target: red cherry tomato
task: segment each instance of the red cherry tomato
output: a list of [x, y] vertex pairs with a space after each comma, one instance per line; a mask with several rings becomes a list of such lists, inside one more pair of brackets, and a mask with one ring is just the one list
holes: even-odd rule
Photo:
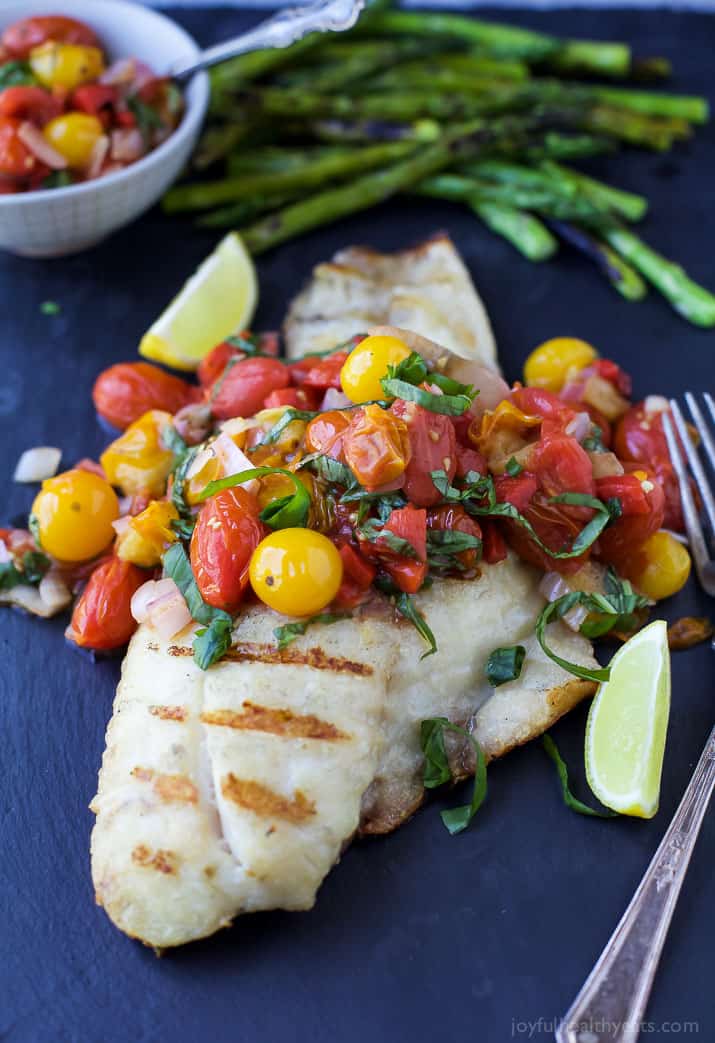
[[528, 508], [532, 499], [538, 488], [538, 482], [535, 476], [526, 472], [516, 476], [503, 475], [495, 477], [495, 487], [497, 502], [509, 503], [516, 507], [519, 512], [523, 514]]
[[[427, 512], [427, 529], [462, 532], [482, 540], [482, 531], [478, 522], [467, 514], [462, 506], [449, 504], [433, 508]], [[479, 548], [475, 548], [464, 551], [456, 556], [464, 569], [471, 569], [476, 567], [480, 556]]]
[[114, 118], [114, 109], [120, 101], [121, 97], [117, 88], [113, 86], [94, 83], [81, 85], [73, 91], [70, 108], [98, 117], [107, 130]]
[[415, 403], [398, 400], [391, 407], [391, 412], [407, 424], [410, 446], [410, 456], [405, 472], [404, 492], [409, 501], [419, 507], [433, 506], [442, 497], [431, 476], [431, 471], [444, 470], [450, 483], [454, 477], [457, 469], [457, 447], [454, 425], [449, 417], [431, 412]]
[[388, 486], [393, 489], [404, 485], [405, 471], [410, 455], [409, 433], [405, 422], [390, 412], [375, 404], [368, 404], [364, 408], [353, 411], [351, 422], [344, 436], [343, 450], [345, 459], [360, 483], [370, 491], [381, 489]]
[[201, 511], [191, 539], [190, 558], [193, 571], [201, 595], [208, 604], [232, 613], [238, 608], [249, 580], [249, 564], [254, 549], [267, 534], [267, 530], [260, 520], [258, 502], [252, 494], [240, 487], [234, 487], [220, 492], [206, 502]]
[[663, 489], [665, 496], [665, 509], [664, 526], [675, 531], [683, 531], [684, 525], [678, 480], [671, 462], [662, 423], [663, 411], [646, 409], [646, 401], [633, 405], [617, 424], [613, 440], [614, 451], [622, 461], [635, 461], [643, 464], [655, 474]]
[[158, 409], [174, 414], [184, 407], [197, 401], [201, 394], [199, 389], [151, 364], [142, 362], [116, 364], [103, 371], [95, 382], [92, 395], [96, 410], [106, 421], [123, 430], [149, 410]]
[[474, 449], [462, 445], [458, 443], [456, 449], [456, 457], [457, 461], [456, 476], [462, 478], [466, 477], [470, 472], [482, 475], [486, 475], [488, 468], [486, 461], [482, 455]]
[[632, 383], [631, 377], [614, 362], [608, 359], [596, 359], [592, 365], [593, 370], [597, 375], [610, 382], [620, 394], [627, 398], [631, 397]]
[[290, 375], [287, 367], [277, 359], [269, 358], [247, 357], [236, 363], [214, 384], [215, 396], [210, 403], [213, 415], [220, 419], [228, 419], [234, 417], [250, 417], [262, 409], [264, 401], [272, 391], [287, 387], [290, 382]]
[[[629, 513], [626, 509], [627, 497], [623, 495], [624, 513], [604, 530], [599, 539], [598, 555], [601, 559], [611, 563], [618, 567], [621, 563], [626, 564], [638, 548], [655, 532], [662, 527], [665, 514], [665, 496], [662, 488], [655, 475], [651, 472], [646, 475], [646, 490], [641, 489], [646, 499], [647, 512]], [[622, 479], [632, 480], [635, 475], [623, 475]]]
[[496, 521], [488, 519], [483, 519], [481, 524], [482, 534], [482, 551], [483, 559], [487, 564], [494, 565], [506, 559], [508, 551], [506, 541]]
[[107, 650], [120, 647], [130, 639], [137, 626], [130, 609], [131, 597], [149, 577], [148, 573], [134, 565], [113, 556], [93, 570], [85, 589], [74, 608], [68, 635], [78, 646], [102, 650]]
[[547, 496], [551, 497], [567, 492], [576, 492], [595, 496], [595, 486], [591, 461], [587, 453], [575, 439], [567, 436], [560, 436], [536, 442], [529, 453], [528, 470], [536, 475], [540, 490]]
[[62, 112], [63, 107], [61, 101], [50, 92], [39, 86], [12, 86], [0, 91], [0, 117], [12, 117], [22, 120], [28, 120], [38, 125], [43, 126]]
[[555, 394], [543, 388], [535, 387], [515, 387], [510, 397], [514, 405], [525, 414], [545, 418], [558, 418], [566, 410], [571, 413], [570, 408]]
[[297, 388], [288, 387], [273, 391], [268, 395], [264, 403], [264, 408], [274, 408], [288, 406], [301, 410], [316, 411], [322, 398], [322, 394], [319, 390], [308, 387]]
[[17, 178], [30, 176], [37, 165], [36, 159], [17, 134], [23, 121], [13, 117], [0, 117], [0, 175]]
[[6, 28], [2, 34], [1, 40], [3, 49], [13, 58], [26, 58], [32, 49], [48, 41], [59, 43], [77, 44], [91, 46], [102, 49], [101, 43], [92, 29], [80, 21], [68, 17], [52, 15], [31, 17], [19, 21]]
[[300, 386], [307, 386], [320, 389], [324, 391], [330, 388], [340, 389], [340, 373], [344, 363], [348, 356], [348, 352], [338, 352], [325, 358], [304, 358], [290, 366], [291, 374], [294, 383]]
[[363, 601], [372, 584], [377, 571], [374, 565], [368, 561], [349, 543], [344, 543], [338, 547], [343, 564], [343, 579], [337, 595], [334, 601], [335, 605], [342, 608], [354, 608]]
[[317, 452], [339, 460], [342, 458], [343, 444], [345, 434], [353, 416], [362, 411], [356, 410], [349, 413], [336, 410], [323, 412], [309, 422], [305, 434], [305, 443], [308, 453]]
[[603, 502], [616, 497], [620, 503], [623, 516], [642, 515], [650, 514], [651, 509], [641, 481], [635, 474], [625, 474], [604, 477], [596, 480], [597, 495]]
[[383, 559], [384, 567], [399, 589], [407, 593], [415, 593], [420, 590], [425, 580], [428, 568], [426, 561], [426, 535], [427, 523], [425, 510], [409, 506], [392, 511], [384, 527], [398, 537], [407, 541], [417, 554], [417, 559], [394, 552], [389, 546], [378, 541], [379, 554]]
[[202, 387], [210, 387], [223, 373], [227, 365], [232, 359], [239, 360], [246, 357], [244, 353], [239, 351], [229, 343], [224, 341], [214, 347], [200, 363], [197, 370], [197, 378]]

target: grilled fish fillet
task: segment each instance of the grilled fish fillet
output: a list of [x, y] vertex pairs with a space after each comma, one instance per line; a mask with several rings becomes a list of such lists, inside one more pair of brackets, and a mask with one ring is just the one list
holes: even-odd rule
[[[238, 619], [230, 654], [204, 674], [191, 659], [191, 627], [168, 644], [143, 624], [129, 645], [115, 701], [93, 809], [97, 816], [92, 836], [92, 874], [98, 901], [121, 930], [159, 949], [209, 935], [241, 913], [273, 908], [310, 909], [321, 883], [355, 833], [386, 833], [403, 823], [424, 800], [419, 724], [426, 717], [444, 716], [469, 728], [490, 759], [540, 734], [593, 689], [591, 684], [572, 678], [543, 654], [534, 636], [534, 621], [544, 602], [538, 590], [540, 575], [513, 556], [495, 566], [484, 565], [477, 581], [443, 580], [418, 596], [418, 604], [437, 639], [438, 653], [421, 661], [424, 645], [416, 630], [386, 607], [381, 613], [314, 627], [279, 652], [272, 630], [284, 620], [263, 605], [250, 608]], [[443, 237], [392, 258], [363, 250], [342, 251], [363, 282], [344, 281], [331, 264], [326, 286], [323, 265], [291, 311], [286, 326], [291, 353], [318, 349], [379, 323], [411, 324], [453, 346], [457, 355], [489, 364], [494, 351], [490, 328], [477, 318], [481, 305], [451, 243]], [[485, 660], [496, 646], [523, 644], [527, 654], [520, 679], [493, 690], [484, 679]], [[550, 644], [564, 657], [586, 666], [595, 664], [590, 643], [558, 622], [550, 628]], [[416, 317], [433, 309], [433, 284], [452, 285], [450, 306], [438, 330]], [[472, 773], [471, 744], [448, 744], [455, 776]], [[407, 284], [411, 287], [413, 311], [391, 310]], [[470, 337], [464, 337], [450, 317], [469, 317]], [[379, 307], [368, 300], [369, 285], [384, 289]], [[426, 343], [425, 348], [441, 361], [442, 349]], [[329, 286], [345, 296], [338, 307]]]

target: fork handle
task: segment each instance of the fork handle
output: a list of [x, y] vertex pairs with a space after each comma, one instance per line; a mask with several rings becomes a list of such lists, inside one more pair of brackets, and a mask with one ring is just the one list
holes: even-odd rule
[[634, 1043], [637, 1039], [658, 963], [679, 894], [715, 783], [715, 727], [710, 735], [694, 773], [670, 825], [626, 911], [577, 997], [557, 1029], [556, 1043]]
[[236, 37], [206, 49], [197, 58], [193, 57], [187, 61], [175, 63], [170, 70], [171, 77], [178, 80], [187, 80], [197, 72], [231, 58], [254, 51], [272, 48], [285, 48], [309, 33], [320, 31], [341, 31], [355, 24], [364, 5], [364, 0], [346, 0], [342, 4], [336, 4], [335, 0], [317, 0], [307, 6], [283, 10], [262, 22], [255, 28]]

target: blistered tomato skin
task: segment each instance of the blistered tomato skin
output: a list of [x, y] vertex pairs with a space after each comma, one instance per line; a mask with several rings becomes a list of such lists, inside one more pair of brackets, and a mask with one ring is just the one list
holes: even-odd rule
[[3, 49], [13, 58], [26, 58], [33, 49], [49, 41], [77, 44], [96, 47], [100, 47], [100, 43], [92, 28], [79, 21], [68, 17], [55, 15], [30, 17], [14, 23], [4, 30], [1, 40]]
[[203, 599], [212, 606], [233, 613], [237, 610], [249, 581], [248, 568], [252, 553], [266, 534], [267, 530], [259, 518], [259, 506], [255, 497], [245, 489], [236, 487], [222, 491], [207, 501], [201, 511], [191, 539], [190, 558], [195, 578]]
[[271, 392], [288, 386], [290, 382], [290, 375], [287, 367], [277, 359], [248, 357], [236, 363], [218, 379], [212, 390], [216, 393], [210, 399], [211, 410], [214, 416], [220, 419], [227, 419], [235, 417], [251, 417], [262, 409], [264, 402]]
[[345, 460], [361, 484], [371, 491], [397, 481], [404, 485], [404, 474], [410, 459], [410, 443], [407, 425], [403, 420], [392, 413], [373, 404], [356, 411], [344, 435], [343, 450]]
[[67, 636], [79, 646], [100, 650], [108, 650], [121, 647], [129, 640], [138, 626], [131, 613], [131, 600], [133, 595], [150, 576], [132, 564], [112, 557], [94, 570], [85, 589], [75, 607]]
[[350, 354], [343, 365], [340, 375], [342, 390], [353, 403], [358, 404], [373, 400], [385, 398], [380, 381], [387, 375], [388, 366], [398, 364], [411, 354], [410, 349], [398, 338], [387, 336], [368, 336]]
[[454, 477], [457, 467], [457, 448], [454, 424], [449, 417], [431, 412], [415, 403], [398, 400], [391, 407], [391, 412], [406, 423], [409, 433], [410, 457], [406, 468], [404, 489], [407, 500], [419, 507], [430, 507], [442, 498], [431, 476], [433, 471], [444, 471], [450, 483]]
[[327, 537], [312, 530], [300, 528], [289, 528], [274, 532], [263, 540], [252, 554], [249, 571], [251, 586], [260, 600], [276, 611], [288, 616], [311, 616], [327, 607], [337, 594], [343, 578], [343, 562], [337, 549]]
[[180, 378], [169, 374], [150, 363], [137, 362], [116, 364], [103, 371], [96, 380], [92, 393], [95, 408], [100, 415], [111, 424], [123, 430], [133, 423], [149, 410], [158, 409], [174, 414], [186, 406], [195, 402], [201, 397], [201, 391]]
[[50, 555], [64, 562], [82, 562], [97, 556], [110, 544], [114, 537], [112, 522], [119, 517], [119, 505], [116, 495], [108, 482], [95, 474], [80, 470], [71, 470], [45, 481], [32, 506], [32, 513], [37, 517], [41, 547]]
[[335, 459], [341, 459], [343, 448], [344, 435], [354, 414], [336, 410], [321, 413], [309, 422], [305, 434], [305, 445], [308, 452], [317, 452]]
[[533, 350], [527, 359], [524, 368], [524, 378], [527, 385], [541, 387], [554, 392], [560, 391], [571, 372], [576, 372], [591, 364], [599, 355], [589, 343], [576, 338], [562, 337], [548, 340]]

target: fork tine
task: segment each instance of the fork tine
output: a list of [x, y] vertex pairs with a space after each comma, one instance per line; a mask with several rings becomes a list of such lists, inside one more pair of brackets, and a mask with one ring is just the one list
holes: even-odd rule
[[[699, 424], [698, 429], [703, 436], [703, 440], [711, 465], [715, 470], [715, 440], [708, 425], [703, 421], [702, 430]], [[714, 425], [715, 423], [715, 401], [709, 392], [704, 392], [703, 397], [708, 408]], [[687, 392], [686, 398], [692, 394]]]
[[662, 423], [672, 463], [678, 478], [684, 518], [690, 548], [700, 582], [708, 594], [715, 595], [715, 584], [712, 580], [709, 556], [697, 508], [694, 501], [684, 460], [669, 416], [664, 413], [662, 417]]
[[[692, 471], [710, 523], [711, 531], [715, 532], [715, 500], [699, 455], [688, 432], [683, 415], [676, 400], [670, 400], [673, 416], [682, 444], [685, 449], [689, 465]], [[686, 398], [697, 427], [698, 431], [702, 437], [710, 439], [710, 435], [698, 406], [691, 393], [687, 393]]]

